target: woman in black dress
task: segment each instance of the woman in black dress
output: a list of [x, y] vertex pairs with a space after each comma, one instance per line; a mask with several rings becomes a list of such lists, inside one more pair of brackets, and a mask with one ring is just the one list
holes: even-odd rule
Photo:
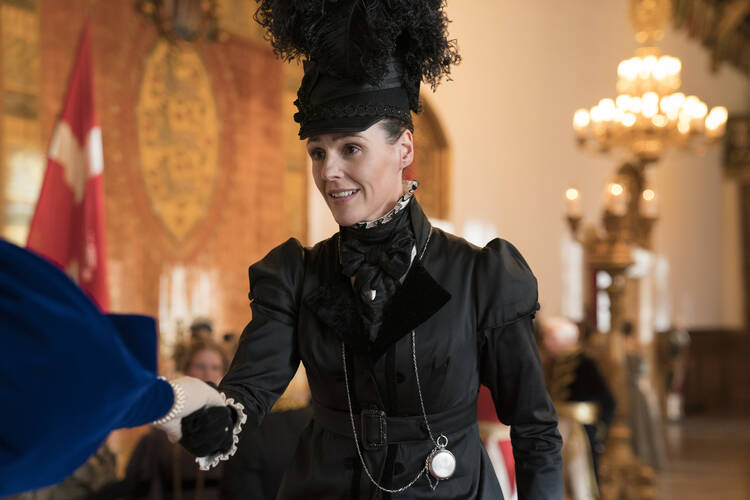
[[546, 391], [531, 322], [538, 308], [536, 280], [522, 256], [510, 243], [497, 238], [482, 249], [432, 226], [413, 195], [417, 183], [403, 181], [402, 174], [414, 159], [412, 112], [419, 112], [419, 83], [436, 84], [459, 59], [454, 42], [447, 40], [443, 2], [435, 0], [334, 0], [294, 1], [262, 0], [256, 16], [281, 57], [304, 59], [305, 73], [298, 94], [296, 120], [312, 161], [312, 175], [341, 231], [309, 249], [291, 238], [249, 268], [252, 320], [245, 328], [235, 357], [219, 388], [236, 410], [206, 408], [181, 419], [182, 441], [206, 466], [228, 457], [233, 418], [257, 427], [290, 381], [301, 361], [305, 366], [312, 394], [314, 419], [304, 432], [279, 492], [279, 499], [403, 498], [503, 498], [500, 488], [479, 436], [476, 419], [476, 402], [480, 383], [490, 388], [500, 420], [511, 426], [519, 499], [561, 499], [560, 438], [555, 411]]

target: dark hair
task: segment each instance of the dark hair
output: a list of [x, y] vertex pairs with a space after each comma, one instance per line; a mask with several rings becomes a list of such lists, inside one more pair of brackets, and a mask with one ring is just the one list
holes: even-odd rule
[[630, 337], [633, 335], [634, 331], [634, 326], [632, 321], [627, 320], [622, 323], [621, 330], [624, 337]]
[[408, 128], [413, 133], [413, 126], [400, 119], [392, 117], [387, 117], [378, 122], [385, 131], [387, 135], [386, 141], [390, 144], [394, 144]]
[[205, 330], [212, 334], [213, 330], [211, 321], [206, 319], [197, 319], [190, 325], [190, 329], [192, 336], [196, 336], [200, 330]]

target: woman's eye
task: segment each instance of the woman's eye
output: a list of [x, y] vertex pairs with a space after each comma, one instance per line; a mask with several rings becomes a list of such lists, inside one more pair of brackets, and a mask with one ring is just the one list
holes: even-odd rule
[[344, 147], [344, 151], [346, 155], [351, 155], [355, 154], [361, 150], [358, 146], [349, 144]]
[[313, 161], [319, 161], [324, 159], [325, 158], [325, 154], [322, 150], [316, 149], [309, 153], [310, 156]]

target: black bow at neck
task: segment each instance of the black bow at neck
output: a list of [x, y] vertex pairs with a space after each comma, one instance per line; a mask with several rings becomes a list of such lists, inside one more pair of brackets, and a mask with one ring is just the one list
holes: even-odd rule
[[367, 229], [354, 226], [340, 228], [340, 257], [343, 275], [353, 278], [353, 285], [359, 299], [359, 303], [368, 336], [373, 341], [382, 321], [382, 310], [389, 299], [393, 296], [400, 285], [400, 281], [409, 270], [415, 245], [415, 239], [410, 222], [409, 211], [405, 206], [389, 222]]

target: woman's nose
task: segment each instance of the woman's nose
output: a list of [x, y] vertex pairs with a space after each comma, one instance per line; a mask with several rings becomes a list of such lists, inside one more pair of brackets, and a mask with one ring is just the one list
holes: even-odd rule
[[324, 180], [335, 180], [341, 178], [341, 173], [340, 162], [334, 157], [328, 156], [324, 161], [321, 171], [321, 175]]

